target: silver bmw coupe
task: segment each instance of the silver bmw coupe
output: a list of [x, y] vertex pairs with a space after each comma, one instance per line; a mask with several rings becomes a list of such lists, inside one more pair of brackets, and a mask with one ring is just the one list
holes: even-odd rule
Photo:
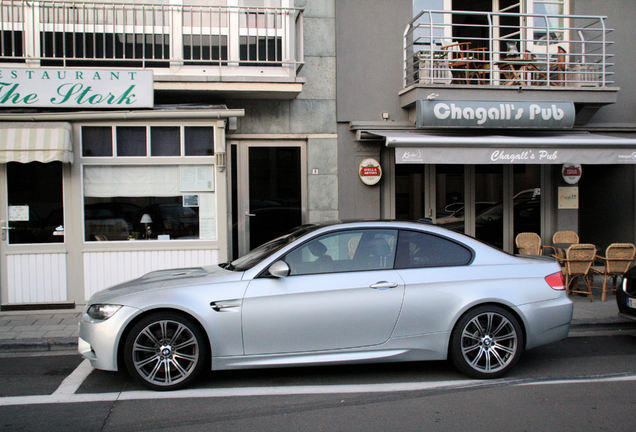
[[511, 370], [524, 350], [566, 338], [574, 307], [567, 297], [559, 263], [548, 257], [513, 256], [461, 234], [425, 223], [378, 221], [301, 226], [290, 233], [262, 245], [237, 260], [215, 266], [157, 271], [97, 293], [90, 299], [80, 322], [78, 351], [98, 369], [113, 371], [124, 369], [149, 388], [169, 391], [189, 385], [203, 369], [213, 370], [284, 366], [449, 359], [460, 372], [475, 378], [497, 378]]

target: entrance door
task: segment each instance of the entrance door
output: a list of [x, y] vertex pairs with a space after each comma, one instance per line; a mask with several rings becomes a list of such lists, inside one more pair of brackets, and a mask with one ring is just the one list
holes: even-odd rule
[[2, 270], [2, 290], [1, 301], [3, 305], [63, 303], [67, 301], [66, 256], [63, 204], [63, 172], [65, 168], [61, 162], [42, 163], [38, 162], [21, 163], [10, 162], [0, 166], [0, 188], [8, 193], [0, 195], [0, 266]]
[[465, 165], [418, 165], [398, 164], [396, 168], [396, 211], [395, 218], [403, 220], [417, 220], [423, 218], [429, 218], [436, 224], [458, 232], [464, 232], [466, 211], [465, 206]]
[[238, 252], [235, 244], [233, 249], [235, 256], [240, 256], [260, 245], [289, 231], [293, 228], [303, 223], [305, 210], [305, 191], [304, 146], [302, 142], [251, 142], [235, 144], [238, 148], [236, 154], [236, 172], [231, 175], [236, 179], [234, 199], [236, 200], [234, 219], [236, 227], [235, 239], [238, 243]]

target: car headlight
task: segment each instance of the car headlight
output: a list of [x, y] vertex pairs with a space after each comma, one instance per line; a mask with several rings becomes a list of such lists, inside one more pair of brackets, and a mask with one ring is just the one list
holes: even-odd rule
[[122, 307], [121, 305], [105, 304], [93, 304], [86, 311], [87, 315], [96, 320], [106, 320], [112, 316]]

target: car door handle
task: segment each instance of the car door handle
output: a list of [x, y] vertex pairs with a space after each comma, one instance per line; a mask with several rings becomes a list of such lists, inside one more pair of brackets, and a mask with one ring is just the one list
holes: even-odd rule
[[387, 289], [394, 288], [398, 286], [398, 283], [385, 281], [381, 281], [371, 285], [370, 284], [370, 288], [375, 289], [382, 290]]

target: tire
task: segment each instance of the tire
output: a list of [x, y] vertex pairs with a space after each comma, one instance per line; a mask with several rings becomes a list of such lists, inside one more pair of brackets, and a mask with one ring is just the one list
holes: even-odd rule
[[503, 308], [495, 305], [484, 305], [471, 310], [460, 319], [452, 332], [450, 344], [450, 358], [455, 367], [464, 374], [474, 378], [487, 379], [497, 378], [506, 374], [519, 360], [524, 346], [524, 336], [517, 318]]
[[124, 362], [130, 375], [147, 387], [154, 390], [175, 390], [189, 385], [201, 372], [205, 366], [208, 353], [206, 339], [204, 334], [193, 320], [177, 313], [171, 312], [160, 312], [147, 315], [134, 325], [125, 340], [124, 355]]

